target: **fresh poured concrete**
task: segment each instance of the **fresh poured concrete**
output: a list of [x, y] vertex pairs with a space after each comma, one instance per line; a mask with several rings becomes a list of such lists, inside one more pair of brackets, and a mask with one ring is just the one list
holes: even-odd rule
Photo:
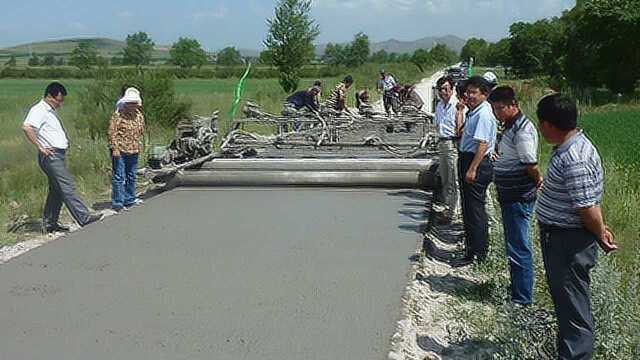
[[0, 267], [0, 359], [212, 359], [221, 360], [264, 359], [385, 359], [400, 310], [409, 262], [418, 241], [415, 223], [422, 216], [416, 207], [402, 208], [407, 202], [416, 203], [415, 197], [408, 198], [395, 191], [376, 190], [300, 189], [219, 189], [175, 190], [148, 201], [144, 206], [94, 225], [14, 259]]

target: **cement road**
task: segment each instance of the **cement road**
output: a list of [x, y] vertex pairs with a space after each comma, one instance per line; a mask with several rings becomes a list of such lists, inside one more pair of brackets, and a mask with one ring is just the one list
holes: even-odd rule
[[415, 231], [416, 223], [424, 216], [416, 205], [422, 197], [406, 197], [395, 191], [319, 189], [218, 189], [170, 191], [125, 214], [112, 217], [12, 260], [0, 267], [0, 359], [20, 360], [57, 359], [212, 359], [221, 360], [258, 359], [262, 360], [303, 359], [385, 359], [400, 311], [410, 256], [415, 252], [419, 236]]

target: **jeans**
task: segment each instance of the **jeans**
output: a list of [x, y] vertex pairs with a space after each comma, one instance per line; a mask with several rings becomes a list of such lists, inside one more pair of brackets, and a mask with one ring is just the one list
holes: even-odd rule
[[565, 360], [587, 360], [592, 358], [594, 339], [594, 324], [591, 309], [589, 291], [590, 279], [589, 272], [595, 265], [597, 257], [597, 241], [596, 236], [585, 229], [564, 229], [556, 227], [551, 227], [540, 224], [540, 238], [546, 277], [554, 305], [558, 326], [558, 359]]
[[485, 261], [488, 251], [488, 216], [486, 210], [486, 197], [487, 189], [493, 178], [493, 166], [490, 160], [485, 156], [480, 163], [476, 172], [476, 180], [471, 184], [467, 183], [464, 178], [474, 157], [474, 153], [462, 152], [459, 158], [459, 172], [461, 188], [463, 217], [465, 232], [465, 237], [467, 248], [467, 258], [475, 257], [480, 261]]
[[112, 208], [117, 209], [127, 206], [132, 206], [136, 198], [136, 174], [138, 158], [138, 154], [129, 154], [121, 153], [119, 157], [112, 156]]
[[460, 192], [458, 182], [458, 171], [457, 167], [458, 157], [458, 152], [455, 141], [452, 139], [441, 139], [438, 144], [439, 156], [439, 172], [442, 185], [443, 201], [447, 206], [450, 216], [454, 216], [460, 213]]
[[48, 193], [43, 214], [43, 221], [45, 227], [57, 225], [62, 205], [64, 203], [68, 209], [71, 215], [77, 223], [83, 226], [89, 221], [90, 213], [88, 209], [80, 199], [76, 191], [74, 181], [67, 169], [65, 165], [65, 150], [61, 149], [52, 149], [54, 153], [46, 157], [39, 153], [38, 158], [38, 164], [48, 179]]
[[533, 295], [533, 284], [534, 280], [533, 269], [533, 258], [532, 249], [529, 237], [529, 228], [531, 216], [534, 205], [534, 201], [526, 202], [512, 202], [500, 204], [502, 216], [506, 250], [510, 270], [511, 286], [511, 301], [520, 304], [531, 304]]

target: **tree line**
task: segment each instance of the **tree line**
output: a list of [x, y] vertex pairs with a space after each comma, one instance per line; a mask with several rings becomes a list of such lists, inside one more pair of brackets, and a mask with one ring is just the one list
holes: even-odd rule
[[614, 92], [629, 93], [634, 91], [640, 78], [640, 0], [578, 0], [575, 7], [565, 12], [560, 16], [528, 23], [518, 21], [509, 27], [509, 36], [495, 43], [491, 43], [479, 38], [470, 38], [459, 55], [463, 59], [474, 57], [476, 64], [490, 66], [502, 65], [510, 68], [520, 77], [528, 78], [547, 75], [556, 86], [599, 87], [603, 86]]
[[[93, 66], [116, 65], [132, 65], [139, 66], [148, 65], [152, 62], [155, 43], [146, 32], [138, 32], [127, 36], [125, 46], [121, 54], [108, 59], [100, 55], [98, 50], [91, 40], [81, 40], [73, 50], [66, 61], [64, 57], [47, 54], [42, 58], [33, 53], [28, 60], [28, 66], [57, 66], [68, 65], [75, 66], [82, 70], [87, 70]], [[199, 67], [208, 63], [214, 63], [227, 66], [241, 64], [245, 61], [236, 47], [227, 47], [221, 50], [212, 59], [195, 38], [181, 37], [170, 47], [167, 64], [174, 65], [185, 68]], [[17, 62], [15, 56], [11, 56], [4, 67], [15, 67]]]

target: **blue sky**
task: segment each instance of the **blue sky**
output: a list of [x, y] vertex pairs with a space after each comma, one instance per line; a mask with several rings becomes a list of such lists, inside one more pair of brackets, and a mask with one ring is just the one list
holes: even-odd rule
[[[182, 0], [174, 1], [136, 0], [20, 0], [4, 6], [0, 15], [0, 47], [9, 46], [28, 42], [79, 36], [94, 36], [124, 39], [128, 33], [146, 31], [157, 44], [170, 44], [182, 36], [195, 37], [207, 50], [215, 50], [226, 46], [259, 49], [267, 31], [265, 20], [272, 15], [276, 0]], [[330, 0], [313, 0], [313, 15], [322, 30], [318, 42], [341, 42], [350, 40], [355, 32], [364, 31], [374, 42], [391, 39], [414, 40], [422, 37], [452, 34], [465, 38], [476, 36], [496, 40], [507, 35], [509, 25], [516, 21], [527, 21], [560, 15], [562, 11], [576, 5], [574, 0]]]

